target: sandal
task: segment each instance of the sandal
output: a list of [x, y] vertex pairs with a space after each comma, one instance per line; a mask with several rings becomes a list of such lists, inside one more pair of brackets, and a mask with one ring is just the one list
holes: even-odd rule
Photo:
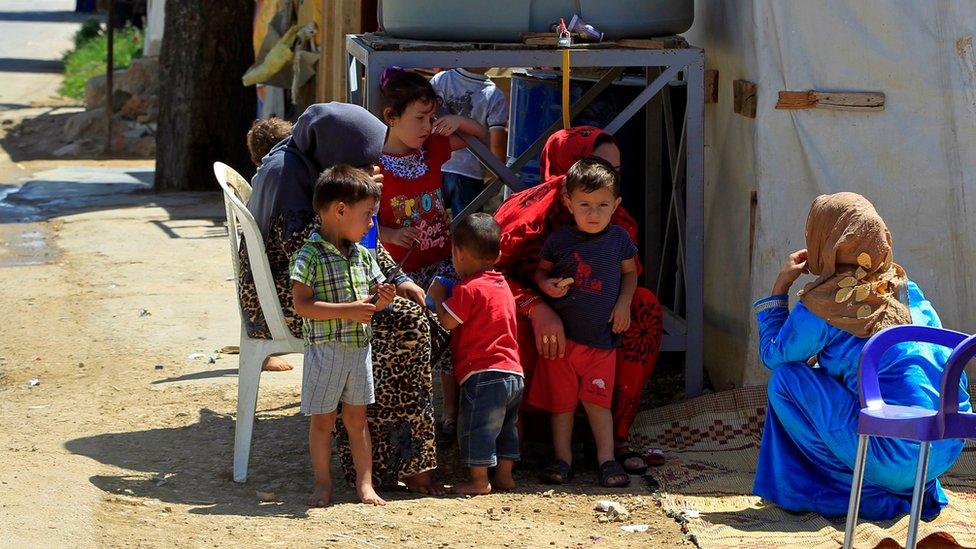
[[663, 465], [667, 462], [665, 456], [662, 450], [655, 448], [651, 448], [644, 451], [640, 456], [647, 465], [652, 466], [658, 466]]
[[[618, 461], [613, 460], [609, 460], [599, 465], [600, 482], [602, 486], [613, 488], [630, 486], [630, 477]], [[616, 481], [611, 481], [615, 477], [619, 479]]]
[[[633, 451], [625, 451], [615, 455], [615, 459], [626, 473], [634, 475], [642, 475], [648, 470], [648, 465], [642, 455]], [[625, 463], [627, 460], [635, 458], [639, 459], [646, 464], [645, 465], [634, 467], [627, 467]]]
[[562, 460], [557, 459], [541, 471], [539, 478], [543, 484], [551, 484], [560, 485], [565, 484], [571, 481], [573, 477], [573, 473], [572, 466], [568, 463]]

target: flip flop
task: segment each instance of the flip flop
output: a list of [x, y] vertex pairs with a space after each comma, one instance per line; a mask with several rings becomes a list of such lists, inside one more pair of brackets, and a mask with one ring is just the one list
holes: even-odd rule
[[[602, 486], [615, 488], [629, 486], [630, 482], [630, 477], [618, 461], [614, 460], [609, 460], [599, 465], [600, 482]], [[627, 478], [615, 481], [610, 481], [614, 477], [625, 477]]]
[[[641, 454], [633, 451], [625, 451], [615, 455], [615, 459], [621, 466], [621, 467], [626, 473], [636, 475], [642, 475], [647, 471], [648, 467], [647, 462]], [[635, 458], [640, 459], [646, 464], [638, 467], [632, 467], [628, 468], [625, 464], [626, 460]]]
[[655, 448], [649, 448], [643, 452], [640, 456], [647, 465], [652, 466], [658, 466], [666, 464], [666, 458], [662, 450]]
[[561, 485], [570, 482], [573, 477], [573, 473], [572, 466], [568, 463], [562, 460], [557, 459], [541, 471], [539, 478], [542, 483], [547, 484]]

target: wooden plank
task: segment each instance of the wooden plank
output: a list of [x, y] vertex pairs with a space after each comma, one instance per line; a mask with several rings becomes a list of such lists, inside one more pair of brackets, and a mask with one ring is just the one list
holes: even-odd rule
[[815, 91], [814, 93], [817, 99], [817, 108], [833, 110], [868, 112], [884, 111], [885, 95], [881, 92], [844, 92], [840, 93], [828, 92], [819, 92]]
[[719, 70], [706, 70], [704, 74], [704, 93], [705, 103], [718, 103], [719, 76]]
[[748, 118], [755, 118], [757, 107], [757, 87], [754, 83], [743, 80], [735, 80], [733, 83], [733, 111], [736, 113]]
[[804, 109], [815, 108], [816, 104], [816, 99], [812, 91], [779, 91], [778, 96], [778, 101], [775, 107], [777, 109], [783, 110]]
[[688, 43], [683, 37], [675, 36], [669, 36], [665, 37], [660, 37], [645, 39], [620, 39], [613, 41], [618, 45], [625, 48], [644, 49], [667, 49], [684, 48], [688, 47]]
[[345, 101], [348, 75], [348, 67], [346, 66], [345, 39], [346, 34], [361, 33], [362, 19], [362, 0], [323, 0], [323, 34], [321, 55], [317, 71], [316, 100], [320, 102], [335, 101]]
[[875, 112], [884, 110], [885, 96], [883, 92], [824, 92], [812, 90], [806, 91], [780, 91], [778, 101], [775, 108], [783, 110], [818, 109], [858, 112]]

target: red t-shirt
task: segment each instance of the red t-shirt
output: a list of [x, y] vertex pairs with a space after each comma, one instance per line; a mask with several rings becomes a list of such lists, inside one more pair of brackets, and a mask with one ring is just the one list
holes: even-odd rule
[[[441, 167], [451, 156], [452, 151], [448, 137], [432, 134], [418, 151], [402, 155], [382, 154], [380, 164], [384, 178], [381, 201], [378, 217], [380, 225], [396, 229], [406, 226], [419, 228], [419, 245], [412, 253], [404, 266], [404, 271], [414, 271], [451, 257], [450, 236], [442, 187]], [[397, 245], [383, 243], [396, 262], [402, 258], [408, 249]]]
[[519, 361], [517, 337], [515, 300], [503, 275], [496, 271], [486, 271], [461, 279], [453, 286], [452, 295], [443, 304], [448, 313], [462, 324], [452, 331], [452, 347], [455, 377], [460, 385], [473, 374], [485, 371], [513, 372], [522, 375], [523, 371]]

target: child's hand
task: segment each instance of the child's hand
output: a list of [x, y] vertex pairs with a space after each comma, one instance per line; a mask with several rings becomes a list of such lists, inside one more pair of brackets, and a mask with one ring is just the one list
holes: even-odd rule
[[789, 289], [798, 277], [809, 272], [807, 269], [807, 249], [803, 249], [793, 252], [784, 262], [774, 285], [774, 295], [781, 295], [789, 292]]
[[377, 165], [373, 165], [370, 175], [372, 180], [382, 189], [383, 184], [384, 180], [384, 176], [379, 166]]
[[370, 322], [373, 315], [377, 310], [377, 306], [369, 302], [372, 297], [367, 297], [366, 299], [359, 301], [355, 301], [347, 304], [347, 311], [346, 318], [352, 321], [367, 324]]
[[551, 297], [556, 298], [562, 297], [566, 295], [568, 291], [568, 285], [561, 286], [560, 283], [565, 279], [556, 277], [558, 278], [546, 278], [539, 287], [542, 292]]
[[398, 245], [405, 248], [409, 248], [418, 237], [420, 235], [420, 231], [416, 228], [411, 226], [407, 226], [395, 230], [392, 232], [392, 236], [390, 243]]
[[444, 286], [436, 276], [432, 281], [428, 289], [427, 293], [436, 305], [442, 303], [447, 299], [448, 295], [447, 290]]
[[415, 283], [411, 281], [405, 281], [397, 287], [397, 295], [414, 302], [424, 307], [426, 295], [423, 289]]
[[612, 324], [612, 332], [617, 334], [625, 332], [629, 329], [631, 322], [631, 308], [629, 303], [625, 303], [618, 301], [613, 310], [609, 320]]
[[447, 136], [453, 135], [457, 131], [461, 124], [461, 117], [456, 115], [445, 115], [447, 116], [438, 117], [434, 123], [432, 128], [432, 132], [440, 135]]
[[396, 289], [394, 285], [386, 283], [372, 287], [369, 294], [379, 296], [375, 304], [376, 310], [382, 310], [392, 302], [396, 295]]

